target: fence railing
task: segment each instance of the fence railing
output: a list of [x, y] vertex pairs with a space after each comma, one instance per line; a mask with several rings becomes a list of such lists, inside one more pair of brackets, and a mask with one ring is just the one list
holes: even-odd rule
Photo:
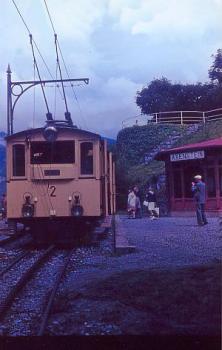
[[138, 126], [145, 125], [152, 123], [160, 124], [165, 123], [185, 125], [188, 124], [195, 124], [203, 122], [204, 123], [210, 122], [218, 120], [222, 120], [222, 108], [218, 108], [220, 109], [216, 109], [208, 111], [174, 111], [162, 112], [154, 113], [146, 115], [141, 115], [123, 120], [122, 125], [123, 128], [134, 126]]

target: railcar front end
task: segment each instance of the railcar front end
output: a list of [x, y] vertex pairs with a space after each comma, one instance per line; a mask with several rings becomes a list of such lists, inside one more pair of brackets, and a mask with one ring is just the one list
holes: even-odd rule
[[115, 180], [112, 156], [107, 151], [106, 143], [99, 135], [74, 128], [56, 127], [53, 131], [52, 127], [29, 130], [14, 134], [7, 137], [7, 186], [8, 220], [15, 223], [20, 222], [29, 227], [35, 236], [43, 235], [52, 238], [60, 232], [70, 231], [74, 234], [79, 227], [87, 222], [91, 223], [101, 217], [114, 212], [115, 208], [114, 192]]

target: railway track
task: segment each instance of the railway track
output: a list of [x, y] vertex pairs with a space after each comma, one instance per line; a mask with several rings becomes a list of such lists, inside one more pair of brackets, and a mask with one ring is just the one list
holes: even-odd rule
[[[52, 245], [42, 254], [34, 262], [25, 272], [11, 288], [9, 292], [0, 305], [0, 321], [2, 321], [9, 310], [15, 298], [18, 294], [24, 287], [30, 279], [32, 275], [50, 254], [51, 254], [55, 247]], [[3, 276], [18, 262], [28, 255], [24, 253], [22, 256], [20, 256], [15, 260], [7, 267], [2, 271], [1, 275]]]
[[[86, 257], [83, 251], [79, 253], [76, 245], [67, 251], [64, 247], [52, 245], [44, 251], [38, 250], [34, 247], [34, 251], [28, 250], [21, 252], [0, 271], [0, 282], [2, 286], [0, 290], [0, 335], [13, 336], [31, 336], [48, 334], [48, 330], [51, 326], [49, 320], [53, 312], [54, 301], [58, 294], [58, 289], [61, 288], [65, 272], [69, 270], [68, 266], [71, 259], [72, 271], [78, 269], [78, 261], [82, 262], [82, 257]], [[73, 266], [73, 257], [75, 262]]]
[[[47, 278], [42, 276], [40, 271], [43, 267], [45, 262], [47, 264], [55, 251], [55, 247], [53, 244], [41, 254], [26, 270], [13, 285], [9, 286], [6, 297], [3, 292], [4, 297], [0, 305], [0, 330], [6, 328], [5, 324], [9, 323], [10, 314], [16, 314], [15, 308], [16, 300], [23, 299], [22, 293], [30, 281], [30, 283], [35, 279]], [[35, 325], [30, 326], [31, 330], [31, 335], [43, 335], [47, 326], [47, 322], [52, 308], [54, 299], [57, 291], [66, 269], [69, 263], [70, 259], [76, 248], [73, 248], [71, 251], [60, 254], [60, 261], [59, 268], [56, 270], [54, 282], [48, 288], [49, 291], [46, 290], [41, 302], [43, 306], [41, 312], [37, 312], [38, 316], [35, 321]], [[29, 251], [21, 254], [17, 257], [9, 264], [0, 271], [0, 280], [16, 266], [19, 271], [20, 267], [17, 265], [20, 263], [30, 255], [30, 260], [33, 256]], [[29, 295], [31, 296], [30, 303], [33, 304], [32, 298], [34, 291], [32, 293], [31, 287], [29, 287]], [[11, 335], [7, 332], [6, 330], [6, 335]], [[39, 277], [35, 276], [40, 273]], [[39, 306], [35, 307], [38, 309]]]
[[0, 271], [0, 277], [1, 277], [7, 273], [14, 265], [24, 258], [29, 255], [29, 252], [26, 252], [21, 254], [17, 257], [9, 264], [4, 268], [1, 270]]
[[16, 241], [28, 235], [28, 233], [24, 231], [21, 231], [17, 233], [5, 238], [1, 240], [0, 241], [0, 247], [2, 247], [8, 244]]
[[37, 335], [40, 336], [44, 335], [45, 331], [47, 327], [47, 323], [53, 304], [56, 294], [57, 291], [63, 276], [65, 273], [67, 267], [71, 258], [72, 254], [74, 253], [75, 249], [72, 249], [67, 255], [65, 259], [64, 263], [61, 267], [57, 275], [56, 282], [55, 280], [54, 286], [49, 296], [42, 318], [41, 324]]

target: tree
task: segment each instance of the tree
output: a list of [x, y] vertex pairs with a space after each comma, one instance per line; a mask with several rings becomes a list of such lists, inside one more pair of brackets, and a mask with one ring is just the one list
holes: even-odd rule
[[221, 87], [222, 83], [222, 49], [218, 49], [216, 54], [211, 56], [215, 57], [214, 58], [214, 61], [211, 67], [208, 72], [209, 73], [209, 77], [213, 83], [214, 82], [216, 81]]
[[143, 88], [142, 90], [137, 92], [136, 103], [140, 107], [143, 114], [156, 113], [162, 111], [168, 111], [172, 110], [174, 103], [174, 99], [172, 95], [172, 88], [171, 82], [164, 77], [160, 79], [156, 79], [152, 81], [148, 86]]
[[148, 86], [137, 92], [136, 102], [142, 113], [146, 114], [162, 112], [186, 110], [187, 111], [195, 110], [204, 111], [217, 108], [221, 108], [222, 94], [221, 86], [216, 84], [210, 83], [200, 84], [202, 83], [190, 84], [184, 85], [180, 83], [173, 84], [165, 78], [153, 80]]

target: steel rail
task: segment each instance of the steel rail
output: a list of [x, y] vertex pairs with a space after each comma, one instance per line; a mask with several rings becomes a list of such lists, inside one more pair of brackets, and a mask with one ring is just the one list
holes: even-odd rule
[[13, 302], [16, 296], [24, 287], [30, 279], [31, 278], [33, 274], [37, 269], [51, 253], [54, 249], [55, 247], [56, 246], [52, 245], [33, 263], [33, 264], [22, 276], [20, 279], [16, 284], [11, 290], [5, 299], [0, 306], [0, 320], [4, 319], [4, 318], [6, 314]]
[[31, 253], [27, 252], [24, 252], [26, 253], [23, 253], [13, 260], [13, 261], [0, 271], [0, 277], [1, 277], [7, 272], [18, 262]]
[[22, 231], [17, 233], [16, 233], [12, 235], [11, 236], [6, 238], [7, 239], [0, 240], [0, 247], [1, 247], [8, 243], [15, 241], [20, 238], [28, 234], [27, 233], [27, 232]]
[[75, 250], [75, 248], [74, 247], [67, 255], [64, 263], [61, 267], [57, 275], [54, 285], [53, 289], [52, 289], [44, 312], [42, 317], [42, 321], [37, 335], [40, 336], [44, 335], [48, 320], [52, 307], [55, 297], [57, 291], [62, 278], [65, 273], [65, 271], [70, 261], [71, 257]]

